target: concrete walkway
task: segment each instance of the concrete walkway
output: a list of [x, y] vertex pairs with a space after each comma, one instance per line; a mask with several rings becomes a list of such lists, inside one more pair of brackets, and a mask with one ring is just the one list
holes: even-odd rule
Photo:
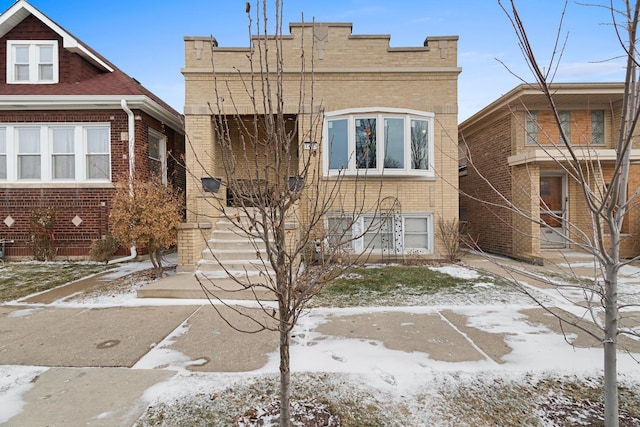
[[[66, 307], [50, 303], [64, 296], [65, 289], [58, 289], [53, 293], [26, 299], [27, 304], [0, 304], [0, 365], [46, 367], [45, 372], [32, 379], [31, 388], [21, 396], [24, 403], [2, 426], [131, 426], [146, 408], [145, 390], [172, 377], [178, 369], [203, 372], [249, 372], [263, 368], [277, 351], [277, 336], [271, 331], [257, 332], [258, 326], [251, 318], [267, 319], [261, 309], [239, 306], [214, 308], [205, 299], [181, 300], [140, 299], [137, 306], [105, 307]], [[345, 338], [359, 340], [407, 353], [424, 353], [430, 361], [452, 363], [482, 363], [497, 367], [504, 365], [511, 350], [503, 333], [488, 333], [472, 325], [464, 307], [451, 308], [442, 307], [426, 310], [405, 309], [379, 310], [367, 314], [325, 310], [321, 322], [313, 322], [314, 310], [304, 330], [295, 332], [291, 347], [313, 348], [330, 340]], [[464, 261], [470, 266], [501, 275], [517, 275], [542, 288], [549, 284], [534, 279], [543, 269], [497, 258], [491, 260], [470, 254]], [[197, 297], [193, 277], [188, 274], [178, 274], [153, 284], [158, 290], [177, 286], [194, 287], [187, 295], [191, 298]], [[542, 310], [531, 307], [520, 321], [543, 325], [550, 330], [558, 329], [557, 321]], [[565, 253], [554, 258], [552, 265], [561, 265], [568, 254], [581, 270], [588, 259], [577, 254]], [[0, 405], [18, 405], [8, 394], [0, 378]], [[100, 276], [82, 283], [76, 283], [66, 291], [76, 292], [84, 287], [97, 286]], [[598, 343], [576, 330], [568, 330], [574, 332], [582, 345], [598, 347]], [[497, 307], [476, 310], [475, 316], [490, 316], [501, 308]], [[640, 354], [640, 342], [628, 341], [629, 350]], [[244, 334], [229, 326], [228, 319], [235, 327], [257, 333]], [[337, 356], [326, 353], [320, 356], [328, 358]]]

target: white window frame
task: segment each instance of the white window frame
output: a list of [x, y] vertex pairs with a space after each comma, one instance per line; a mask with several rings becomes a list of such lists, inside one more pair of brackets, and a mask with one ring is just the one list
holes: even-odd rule
[[[7, 78], [7, 84], [55, 84], [59, 82], [59, 69], [58, 46], [58, 41], [52, 40], [7, 40], [6, 74]], [[16, 61], [15, 48], [21, 46], [26, 46], [29, 50], [29, 80], [18, 80], [15, 70]], [[52, 48], [52, 79], [40, 79], [39, 72], [39, 65], [48, 63], [40, 63], [39, 52], [39, 47], [47, 46]]]
[[[402, 232], [399, 240], [394, 242], [394, 250], [399, 254], [413, 254], [426, 255], [434, 253], [434, 230], [433, 213], [427, 212], [417, 212], [413, 213], [400, 213], [391, 215], [388, 219], [392, 220], [391, 225], [393, 229], [389, 232], [392, 236], [398, 231]], [[372, 213], [363, 213], [356, 218], [353, 222], [350, 239], [352, 239], [347, 245], [347, 250], [352, 251], [355, 253], [370, 252], [374, 254], [382, 254], [384, 250], [389, 248], [366, 247], [364, 233], [369, 230], [365, 230], [365, 219], [375, 218], [376, 215]], [[405, 243], [406, 239], [406, 220], [411, 218], [420, 219], [427, 219], [427, 225], [426, 238], [427, 248], [416, 248], [406, 247]], [[337, 219], [342, 218], [349, 220], [344, 214], [338, 213], [333, 214], [329, 213], [325, 219], [325, 229], [329, 229], [329, 219], [333, 218]], [[372, 229], [371, 234], [376, 233]]]
[[[111, 132], [109, 123], [62, 123], [4, 123], [0, 125], [0, 131], [5, 133], [6, 149], [5, 153], [7, 174], [6, 179], [0, 179], [0, 184], [43, 183], [63, 184], [76, 183], [110, 183], [112, 178]], [[38, 129], [40, 133], [40, 179], [18, 179], [18, 129]], [[86, 141], [86, 129], [107, 129], [109, 141], [108, 152], [103, 153], [109, 157], [109, 172], [107, 178], [97, 179], [91, 179], [87, 178], [86, 165], [87, 148]], [[54, 155], [52, 133], [55, 128], [62, 128], [73, 129], [74, 140], [73, 145], [74, 149], [73, 153], [74, 157], [75, 175], [73, 179], [53, 179], [53, 159]]]
[[[434, 114], [415, 110], [408, 110], [392, 108], [356, 108], [358, 109], [341, 110], [325, 113], [323, 131], [323, 168], [324, 176], [359, 175], [410, 176], [435, 177], [434, 166]], [[364, 118], [376, 118], [376, 168], [357, 168], [356, 149], [356, 137], [355, 132], [356, 120]], [[384, 122], [385, 118], [402, 118], [404, 122], [404, 168], [384, 168], [385, 151]], [[329, 122], [336, 120], [347, 120], [347, 129], [348, 147], [347, 151], [348, 161], [347, 167], [340, 169], [330, 169], [330, 162], [331, 148], [329, 138]], [[412, 169], [411, 136], [411, 120], [419, 120], [428, 122], [428, 169]]]
[[[149, 128], [149, 132], [148, 151], [149, 162], [159, 162], [161, 169], [161, 180], [162, 184], [166, 185], [168, 184], [167, 171], [167, 156], [166, 147], [167, 139], [165, 135], [154, 129]], [[155, 158], [151, 156], [149, 149], [151, 146], [151, 139], [154, 138], [158, 140], [159, 158]], [[149, 167], [149, 171], [152, 171], [151, 167]]]

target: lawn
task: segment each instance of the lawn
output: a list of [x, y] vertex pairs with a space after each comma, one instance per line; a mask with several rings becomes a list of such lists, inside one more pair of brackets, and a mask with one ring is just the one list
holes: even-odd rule
[[35, 293], [44, 291], [109, 269], [114, 266], [98, 263], [78, 262], [6, 262], [0, 265], [0, 302], [14, 300]]
[[314, 307], [394, 306], [412, 306], [438, 303], [445, 300], [449, 304], [462, 304], [480, 299], [490, 303], [500, 301], [505, 303], [522, 297], [522, 293], [515, 288], [488, 276], [452, 265], [442, 267], [424, 266], [390, 266], [372, 265], [351, 268], [326, 285], [312, 300], [310, 305]]

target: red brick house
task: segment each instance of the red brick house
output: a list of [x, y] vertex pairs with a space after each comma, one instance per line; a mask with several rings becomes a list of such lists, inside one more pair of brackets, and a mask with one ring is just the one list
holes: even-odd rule
[[144, 179], [156, 172], [165, 182], [184, 188], [185, 172], [174, 159], [179, 159], [184, 151], [184, 133], [182, 116], [156, 96], [24, 0], [19, 0], [0, 15], [0, 57], [4, 63], [0, 68], [0, 238], [15, 241], [7, 247], [6, 255], [10, 257], [29, 256], [29, 221], [34, 209], [51, 207], [56, 213], [54, 232], [59, 257], [86, 256], [92, 241], [109, 234], [108, 220], [113, 192], [118, 181], [131, 175]]
[[[460, 154], [460, 219], [468, 224], [469, 232], [483, 250], [537, 263], [542, 263], [546, 249], [575, 249], [578, 245], [596, 241], [582, 191], [569, 164], [570, 158], [545, 98], [538, 89], [522, 83], [460, 124], [458, 135]], [[577, 159], [594, 189], [604, 188], [611, 176], [616, 157], [615, 142], [618, 134], [624, 87], [624, 83], [558, 83], [552, 85], [555, 103], [558, 109], [564, 132], [576, 152]], [[621, 256], [630, 258], [640, 254], [640, 211], [635, 205], [628, 213], [622, 229]], [[631, 154], [632, 162], [627, 192], [632, 195], [640, 186], [640, 144], [636, 138]]]

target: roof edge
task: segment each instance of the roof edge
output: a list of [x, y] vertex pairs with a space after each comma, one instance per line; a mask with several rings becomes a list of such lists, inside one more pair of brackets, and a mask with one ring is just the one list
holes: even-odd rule
[[3, 36], [16, 26], [20, 22], [29, 15], [33, 15], [60, 36], [63, 40], [63, 47], [86, 58], [88, 60], [100, 67], [109, 72], [113, 72], [114, 68], [109, 64], [92, 52], [82, 43], [44, 14], [25, 0], [19, 0], [0, 15], [0, 36]]

